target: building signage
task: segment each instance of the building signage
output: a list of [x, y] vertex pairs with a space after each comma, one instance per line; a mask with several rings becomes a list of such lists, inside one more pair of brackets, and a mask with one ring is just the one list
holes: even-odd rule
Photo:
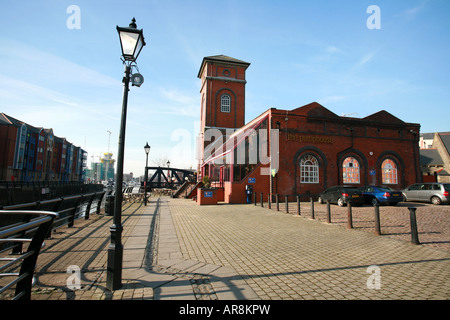
[[213, 196], [213, 192], [211, 191], [205, 191], [204, 193], [204, 197], [207, 198], [212, 198]]
[[255, 183], [256, 182], [256, 178], [248, 178], [248, 183]]
[[317, 144], [321, 143], [330, 144], [334, 143], [334, 141], [333, 137], [320, 136], [312, 135], [303, 135], [292, 133], [288, 133], [287, 138], [288, 141], [296, 141], [300, 143], [305, 142], [313, 143], [313, 144], [317, 143]]

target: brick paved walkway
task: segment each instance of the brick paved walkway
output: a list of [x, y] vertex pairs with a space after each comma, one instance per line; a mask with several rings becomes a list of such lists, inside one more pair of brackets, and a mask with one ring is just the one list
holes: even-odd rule
[[[252, 205], [225, 205], [200, 207], [186, 200], [172, 199], [169, 203], [184, 257], [194, 260], [232, 267], [241, 275], [261, 299], [450, 299], [450, 253], [444, 250], [438, 250], [422, 245], [417, 246], [406, 241], [394, 239], [387, 236], [376, 236], [369, 232], [353, 229], [349, 230], [340, 226], [282, 213]], [[367, 282], [372, 274], [368, 273], [368, 266], [377, 266], [380, 273], [381, 285], [380, 289], [368, 289]]]
[[[119, 300], [135, 299], [168, 300], [281, 299], [298, 300], [309, 299], [450, 299], [450, 252], [425, 245], [414, 245], [407, 241], [386, 236], [377, 236], [363, 228], [349, 230], [338, 223], [329, 224], [303, 216], [282, 213], [252, 205], [199, 206], [189, 199], [152, 198], [147, 208], [140, 204], [125, 204], [123, 212], [123, 233], [124, 255], [123, 288], [112, 292], [106, 291], [106, 258], [112, 217], [94, 214], [89, 221], [77, 221], [74, 228], [61, 228], [48, 240], [38, 260], [37, 279], [32, 296], [33, 300]], [[80, 268], [81, 288], [74, 290], [68, 287], [69, 265]]]

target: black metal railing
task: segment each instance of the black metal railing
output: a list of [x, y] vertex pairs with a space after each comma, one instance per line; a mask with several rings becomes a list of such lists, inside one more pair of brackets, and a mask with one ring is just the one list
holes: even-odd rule
[[[0, 207], [0, 210], [11, 210], [48, 211], [58, 213], [58, 219], [54, 221], [52, 229], [54, 229], [66, 225], [71, 228], [74, 225], [75, 221], [84, 217], [87, 220], [93, 212], [99, 214], [103, 206], [104, 208], [104, 202], [106, 191], [98, 192], [70, 196], [47, 200]], [[19, 219], [17, 215], [13, 215], [11, 216], [4, 216], [0, 221], [0, 227], [2, 227], [19, 223], [28, 222], [31, 216], [24, 216]], [[19, 252], [22, 249], [18, 248]]]
[[[26, 222], [16, 224], [6, 227], [0, 228], [0, 244], [4, 245], [10, 243], [13, 245], [29, 243], [27, 250], [13, 257], [0, 257], [0, 297], [9, 289], [15, 286], [15, 291], [13, 300], [29, 300], [31, 297], [31, 289], [33, 281], [33, 276], [38, 256], [44, 240], [58, 215], [58, 213], [43, 211], [0, 210], [0, 218], [7, 215], [35, 217]], [[0, 255], [3, 251], [9, 250], [10, 246], [0, 251]], [[13, 279], [7, 282], [8, 277]], [[28, 238], [29, 233], [33, 235]], [[21, 263], [20, 267], [17, 265]]]

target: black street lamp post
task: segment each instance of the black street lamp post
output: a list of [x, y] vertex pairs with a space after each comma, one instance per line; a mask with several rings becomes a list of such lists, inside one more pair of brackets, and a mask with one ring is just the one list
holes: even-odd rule
[[148, 157], [150, 150], [151, 147], [148, 145], [148, 141], [144, 147], [144, 148], [146, 155], [146, 163], [144, 181], [144, 203], [146, 207], [147, 205], [147, 189], [148, 171], [147, 169], [148, 165]]
[[106, 287], [110, 290], [118, 290], [122, 285], [122, 274], [123, 248], [121, 238], [123, 229], [121, 220], [123, 195], [122, 194], [124, 154], [126, 124], [127, 106], [129, 86], [131, 74], [132, 64], [137, 58], [145, 43], [142, 29], [138, 30], [134, 18], [128, 28], [117, 27], [120, 39], [122, 52], [123, 62], [125, 66], [125, 72], [123, 82], [124, 86], [120, 131], [118, 143], [118, 153], [116, 179], [114, 211], [113, 224], [110, 228], [111, 236], [111, 242], [108, 248], [107, 275]]

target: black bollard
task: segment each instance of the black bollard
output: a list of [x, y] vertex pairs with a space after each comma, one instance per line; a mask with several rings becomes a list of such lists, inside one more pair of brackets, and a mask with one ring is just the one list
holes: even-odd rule
[[286, 213], [289, 213], [288, 198], [287, 194], [286, 196], [285, 194], [285, 205]]
[[376, 204], [374, 206], [374, 210], [375, 228], [375, 234], [377, 235], [381, 235], [380, 219], [379, 206], [380, 205]]
[[261, 207], [264, 207], [263, 202], [263, 194], [261, 191], [260, 199], [261, 203]]
[[420, 244], [418, 237], [418, 233], [416, 217], [416, 208], [414, 207], [409, 207], [410, 215], [411, 234], [411, 241], [412, 243], [417, 245]]
[[271, 194], [268, 194], [268, 208], [271, 209]]
[[327, 223], [331, 223], [331, 213], [330, 202], [331, 201], [327, 200]]
[[278, 194], [274, 195], [276, 196], [276, 210], [279, 211], [279, 201]]
[[297, 215], [300, 215], [300, 196], [297, 195], [296, 197], [297, 199]]
[[352, 219], [352, 208], [351, 203], [348, 203], [347, 212], [347, 226], [350, 230], [351, 229], [353, 228]]
[[311, 206], [311, 215], [312, 219], [315, 219], [314, 208], [314, 202], [312, 197], [310, 198]]

